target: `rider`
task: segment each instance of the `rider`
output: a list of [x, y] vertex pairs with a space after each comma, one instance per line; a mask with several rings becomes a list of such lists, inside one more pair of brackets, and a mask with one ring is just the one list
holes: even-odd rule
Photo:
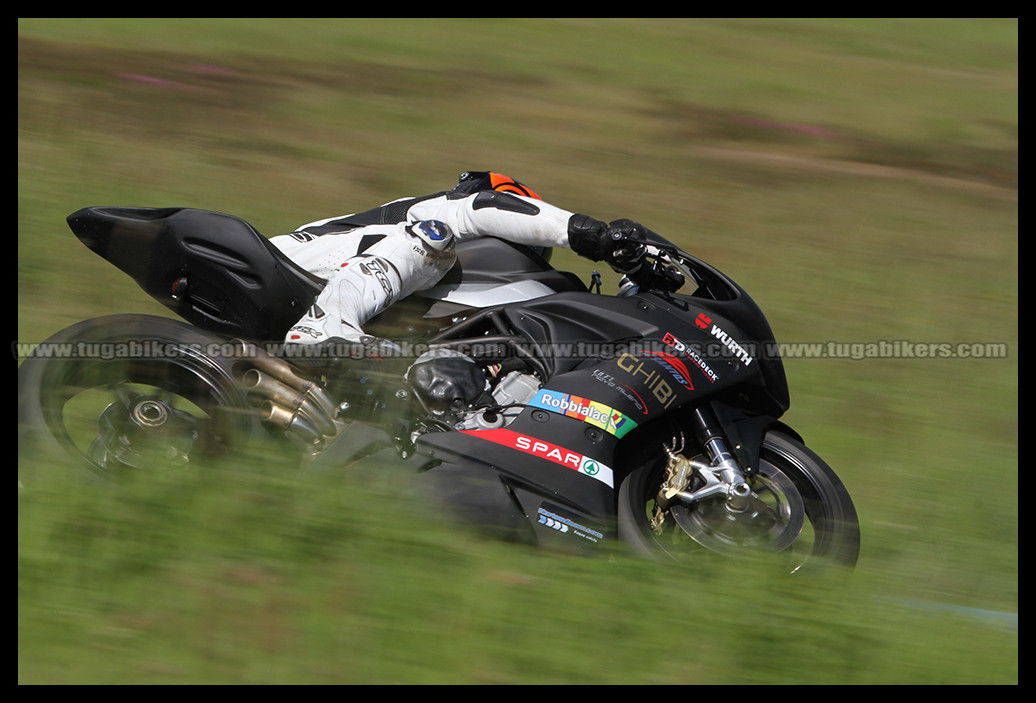
[[281, 251], [305, 269], [328, 282], [311, 307], [286, 334], [285, 343], [306, 345], [343, 342], [371, 343], [361, 326], [395, 301], [438, 282], [455, 262], [455, 242], [485, 236], [494, 236], [517, 243], [540, 247], [567, 247], [592, 261], [606, 260], [615, 270], [627, 272], [641, 260], [643, 247], [627, 240], [642, 229], [637, 223], [624, 219], [607, 223], [585, 215], [568, 212], [550, 204], [521, 183], [502, 174], [484, 171], [464, 171], [454, 189], [420, 197], [403, 198], [364, 212], [312, 222], [291, 233], [270, 238]]

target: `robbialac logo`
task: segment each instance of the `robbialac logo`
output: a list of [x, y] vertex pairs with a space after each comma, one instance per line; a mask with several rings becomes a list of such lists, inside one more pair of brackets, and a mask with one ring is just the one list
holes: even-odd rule
[[569, 394], [546, 390], [540, 390], [534, 398], [530, 401], [529, 405], [579, 419], [587, 423], [600, 428], [620, 438], [634, 428], [637, 423], [629, 417], [607, 405]]

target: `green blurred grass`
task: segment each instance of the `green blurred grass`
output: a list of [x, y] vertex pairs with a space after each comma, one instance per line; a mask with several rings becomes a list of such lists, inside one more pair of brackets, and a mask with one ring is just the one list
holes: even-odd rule
[[[647, 566], [623, 556], [591, 561], [491, 544], [420, 519], [399, 503], [397, 477], [360, 476], [331, 493], [291, 481], [276, 465], [241, 461], [225, 478], [137, 487], [118, 493], [57, 487], [19, 499], [19, 678], [21, 682], [638, 683], [1016, 683], [1017, 629], [959, 612], [908, 607], [906, 600], [1017, 614], [1017, 111], [1017, 20], [19, 20], [18, 340], [37, 341], [79, 319], [116, 312], [166, 313], [127, 278], [75, 242], [62, 219], [83, 205], [182, 205], [232, 212], [272, 235], [311, 220], [449, 186], [466, 168], [493, 168], [517, 176], [562, 208], [640, 220], [733, 275], [755, 295], [782, 341], [1001, 341], [1009, 344], [1009, 359], [788, 359], [793, 405], [787, 419], [842, 476], [857, 502], [865, 537], [860, 565], [852, 580], [799, 584], [722, 561], [682, 570]], [[555, 260], [587, 276], [592, 265], [562, 251]]]

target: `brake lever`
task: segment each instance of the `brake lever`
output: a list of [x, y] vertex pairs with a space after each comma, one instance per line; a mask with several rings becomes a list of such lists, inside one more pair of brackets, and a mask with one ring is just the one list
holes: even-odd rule
[[632, 271], [627, 274], [629, 278], [642, 287], [659, 289], [671, 293], [676, 291], [682, 287], [686, 281], [686, 274], [678, 263], [672, 258], [673, 252], [656, 244], [641, 240], [629, 240], [642, 247], [641, 263]]

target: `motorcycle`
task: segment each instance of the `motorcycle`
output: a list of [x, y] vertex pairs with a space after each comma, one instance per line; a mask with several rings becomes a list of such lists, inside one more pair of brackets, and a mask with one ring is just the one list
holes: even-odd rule
[[[89, 207], [67, 217], [70, 228], [87, 247], [132, 277], [141, 288], [184, 320], [144, 315], [114, 315], [80, 322], [41, 342], [19, 367], [20, 457], [42, 447], [108, 480], [189, 468], [203, 470], [260, 443], [287, 442], [303, 471], [341, 471], [365, 461], [411, 470], [418, 492], [435, 497], [487, 532], [510, 539], [594, 554], [619, 541], [645, 556], [686, 560], [704, 554], [771, 553], [791, 573], [809, 565], [855, 566], [861, 534], [854, 504], [839, 477], [781, 418], [789, 406], [788, 384], [768, 321], [751, 297], [729, 277], [650, 230], [638, 243], [640, 267], [622, 279], [617, 295], [603, 294], [597, 271], [589, 283], [549, 265], [550, 253], [488, 237], [457, 244], [457, 263], [437, 285], [396, 303], [364, 327], [372, 335], [393, 341], [353, 357], [343, 348], [327, 359], [297, 358], [298, 347], [276, 343], [312, 304], [324, 282], [293, 263], [244, 219], [199, 209]], [[20, 461], [19, 485], [27, 485], [40, 462]]]

